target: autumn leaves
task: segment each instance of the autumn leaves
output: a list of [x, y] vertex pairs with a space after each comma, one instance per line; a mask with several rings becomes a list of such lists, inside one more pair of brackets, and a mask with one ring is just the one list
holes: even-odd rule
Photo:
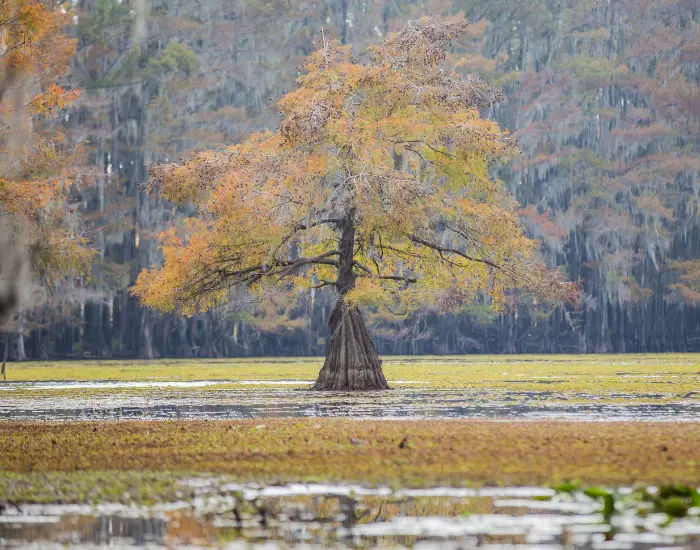
[[327, 40], [307, 60], [297, 88], [278, 101], [283, 117], [279, 130], [256, 136], [222, 152], [203, 153], [179, 165], [157, 166], [152, 173], [166, 198], [195, 205], [197, 215], [186, 224], [172, 231], [164, 246], [164, 267], [143, 271], [132, 291], [146, 303], [164, 310], [178, 309], [191, 314], [227, 300], [230, 287], [245, 285], [257, 293], [273, 287], [289, 290], [339, 284], [340, 238], [348, 218], [353, 225], [352, 269], [354, 285], [344, 296], [349, 302], [407, 309], [449, 303], [443, 295], [452, 291], [468, 299], [487, 293], [493, 306], [502, 307], [519, 291], [553, 301], [574, 297], [577, 291], [555, 270], [548, 269], [533, 257], [537, 244], [525, 236], [514, 212], [515, 204], [501, 183], [490, 178], [490, 166], [513, 153], [512, 144], [496, 123], [479, 117], [479, 108], [501, 98], [502, 94], [477, 78], [446, 71], [441, 65], [450, 40], [464, 30], [466, 23], [424, 19], [412, 22], [373, 49], [367, 62], [355, 61], [349, 48]]

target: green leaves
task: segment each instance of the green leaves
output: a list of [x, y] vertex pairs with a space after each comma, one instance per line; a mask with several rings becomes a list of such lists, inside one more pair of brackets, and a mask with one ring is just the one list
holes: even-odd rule
[[700, 492], [694, 487], [677, 484], [675, 485], [667, 485], [660, 487], [656, 495], [645, 492], [644, 496], [646, 500], [653, 502], [655, 511], [666, 513], [670, 518], [683, 517], [687, 516], [691, 508], [696, 508], [700, 507]]
[[189, 75], [195, 72], [199, 67], [199, 61], [196, 55], [188, 46], [172, 40], [163, 51], [154, 59], [149, 60], [147, 67], [147, 72], [162, 74], [173, 72], [178, 72]]
[[597, 486], [588, 487], [584, 489], [578, 481], [563, 483], [554, 487], [557, 492], [575, 494], [581, 492], [585, 495], [600, 502], [602, 506], [600, 511], [606, 523], [610, 523], [615, 514], [623, 510], [636, 510], [637, 514], [645, 516], [651, 508], [653, 511], [667, 514], [670, 522], [673, 518], [686, 517], [692, 510], [697, 516], [700, 505], [700, 494], [696, 488], [689, 485], [677, 484], [662, 485], [660, 488], [652, 487], [638, 489], [630, 492], [624, 493]]
[[126, 23], [130, 20], [129, 15], [130, 6], [125, 2], [119, 2], [116, 0], [96, 0], [92, 12], [81, 16], [79, 20], [78, 29], [79, 36], [84, 39], [93, 44], [108, 44], [111, 33], [118, 26]]
[[605, 489], [597, 487], [592, 487], [583, 491], [586, 496], [602, 501], [602, 507], [601, 511], [605, 522], [609, 522], [615, 512], [615, 497], [613, 493]]

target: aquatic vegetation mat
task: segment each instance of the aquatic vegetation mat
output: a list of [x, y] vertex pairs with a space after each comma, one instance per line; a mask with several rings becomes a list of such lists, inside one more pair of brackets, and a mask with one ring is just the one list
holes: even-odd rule
[[309, 392], [308, 388], [322, 364], [319, 358], [182, 361], [119, 361], [10, 364], [8, 382], [0, 384], [0, 547], [87, 548], [108, 546], [264, 548], [536, 548], [694, 548], [700, 546], [698, 487], [700, 483], [700, 356], [691, 354], [660, 355], [384, 358], [391, 391], [376, 393]]
[[277, 419], [230, 421], [139, 421], [63, 423], [0, 423], [0, 500], [42, 500], [35, 488], [22, 496], [22, 486], [8, 482], [8, 473], [97, 471], [110, 470], [210, 472], [225, 473], [243, 481], [280, 482], [319, 480], [412, 486], [453, 485], [552, 485], [576, 478], [585, 483], [614, 485], [679, 483], [700, 485], [700, 467], [697, 454], [700, 442], [700, 422], [621, 422], [603, 423], [551, 421], [514, 422], [438, 420], [422, 421], [365, 421], [321, 418], [317, 419]]
[[321, 358], [282, 358], [197, 360], [40, 362], [9, 365], [10, 380], [0, 383], [0, 420], [196, 419], [232, 419], [282, 417], [445, 418], [562, 419], [575, 420], [698, 420], [700, 416], [700, 354], [658, 354], [642, 355], [384, 357], [384, 368], [392, 390], [384, 392], [343, 393], [308, 390], [321, 365]]
[[[398, 387], [460, 388], [470, 390], [584, 392], [598, 395], [612, 393], [693, 395], [700, 400], [700, 354], [686, 353], [682, 354], [526, 355], [399, 356], [382, 356], [383, 368], [390, 385]], [[136, 386], [124, 386], [120, 389], [133, 390], [144, 383], [167, 382], [175, 390], [178, 382], [217, 381], [225, 387], [254, 384], [263, 386], [283, 383], [306, 388], [316, 379], [324, 358], [279, 357], [275, 358], [244, 358], [176, 360], [99, 360], [8, 363], [8, 384], [0, 384], [0, 391], [39, 390], [37, 386], [15, 385], [11, 382], [42, 381], [54, 383], [53, 391], [72, 391], [67, 381], [139, 382]], [[72, 390], [99, 390], [99, 387], [79, 386]], [[51, 385], [44, 387], [42, 391], [51, 391]], [[190, 391], [191, 387], [183, 384], [183, 390]]]

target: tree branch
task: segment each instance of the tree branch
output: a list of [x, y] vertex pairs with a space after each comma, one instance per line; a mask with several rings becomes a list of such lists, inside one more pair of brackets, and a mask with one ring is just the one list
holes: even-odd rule
[[295, 235], [297, 231], [310, 229], [319, 225], [333, 223], [341, 223], [344, 221], [342, 219], [334, 218], [330, 218], [317, 221], [310, 224], [308, 226], [301, 223], [296, 224], [292, 229], [282, 240], [277, 247], [273, 255], [276, 259], [277, 252], [281, 249], [283, 245], [287, 242]]
[[340, 254], [336, 249], [313, 257], [307, 257], [278, 261], [269, 264], [263, 263], [236, 270], [231, 271], [221, 267], [212, 271], [204, 269], [204, 275], [187, 283], [180, 301], [192, 300], [203, 294], [222, 289], [245, 284], [249, 286], [266, 277], [274, 277], [283, 278], [291, 272], [306, 265], [331, 265], [337, 267], [338, 261], [329, 258]]
[[402, 276], [386, 275], [373, 276], [382, 280], [390, 280], [403, 281], [407, 283], [414, 283], [418, 282], [418, 279], [411, 277]]
[[446, 152], [435, 148], [429, 144], [430, 143], [425, 142], [425, 145], [434, 152], [442, 154], [448, 157], [449, 158], [455, 158], [455, 155]]
[[367, 273], [372, 274], [372, 271], [367, 267], [359, 262], [355, 260], [353, 260], [353, 265], [361, 269]]
[[423, 245], [436, 251], [441, 254], [446, 252], [457, 255], [470, 261], [472, 261], [486, 264], [496, 269], [502, 269], [499, 265], [490, 260], [482, 258], [477, 258], [466, 254], [456, 249], [448, 247], [444, 247], [435, 243], [430, 242], [420, 238], [415, 235], [409, 235], [408, 237], [412, 242]]

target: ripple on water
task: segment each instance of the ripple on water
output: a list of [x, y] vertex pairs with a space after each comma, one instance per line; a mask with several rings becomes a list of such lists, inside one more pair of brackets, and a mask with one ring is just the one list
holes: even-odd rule
[[[544, 419], [589, 420], [656, 420], [697, 421], [700, 417], [700, 400], [690, 398], [673, 401], [660, 401], [669, 397], [665, 394], [630, 395], [618, 393], [606, 396], [545, 391], [489, 391], [465, 389], [419, 389], [411, 386], [416, 380], [391, 381], [395, 388], [388, 392], [316, 392], [306, 388], [274, 386], [306, 386], [310, 381], [291, 379], [285, 380], [111, 381], [50, 381], [16, 382], [0, 384], [3, 396], [0, 412], [0, 419], [12, 420], [193, 419], [243, 419], [267, 417], [351, 417], [373, 419], [442, 418]], [[85, 393], [54, 395], [46, 390], [73, 390], [91, 390]], [[140, 388], [148, 391], [125, 392], [119, 390]], [[227, 386], [216, 388], [210, 387], [223, 384]]]
[[0, 420], [87, 420], [122, 419], [245, 419], [271, 417], [350, 417], [370, 419], [443, 418], [478, 418], [511, 420], [526, 419], [555, 419], [593, 421], [638, 420], [661, 421], [697, 421], [700, 417], [700, 401], [690, 399], [673, 402], [639, 402], [632, 400], [620, 403], [600, 402], [569, 402], [548, 392], [526, 392], [504, 392], [497, 396], [484, 397], [476, 392], [434, 391], [399, 389], [379, 394], [340, 394], [294, 390], [256, 388], [207, 392], [195, 396], [161, 392], [146, 396], [125, 394], [82, 397], [53, 396], [49, 399], [40, 397], [4, 398], [0, 407]]
[[[0, 392], [27, 391], [103, 389], [155, 388], [197, 388], [225, 384], [232, 384], [244, 386], [304, 386], [308, 387], [313, 384], [314, 380], [294, 379], [243, 380], [216, 379], [218, 380], [170, 381], [151, 381], [147, 380], [139, 381], [93, 380], [86, 381], [82, 380], [48, 381], [6, 381], [0, 384]], [[417, 380], [392, 380], [392, 384], [406, 385], [419, 384], [425, 383]]]

